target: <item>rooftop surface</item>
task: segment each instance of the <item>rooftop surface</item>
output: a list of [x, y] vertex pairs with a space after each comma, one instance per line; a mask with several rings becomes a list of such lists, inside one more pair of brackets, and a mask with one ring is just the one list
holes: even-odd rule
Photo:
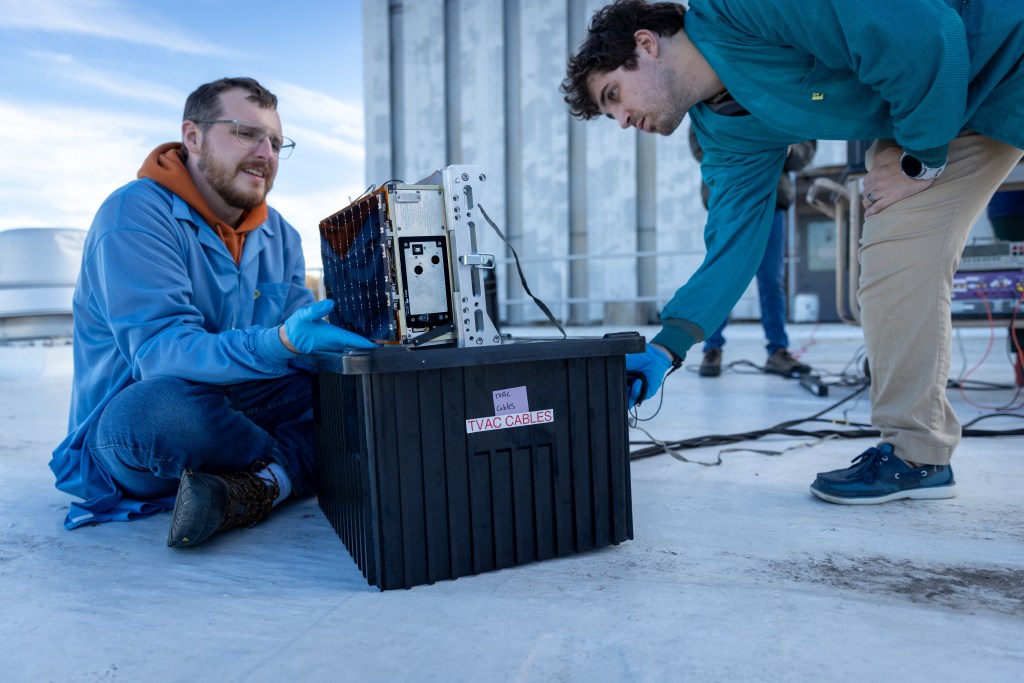
[[[47, 462], [65, 432], [70, 389], [70, 345], [36, 343], [0, 345], [0, 590], [3, 596], [0, 653], [8, 681], [322, 681], [355, 680], [434, 681], [1021, 681], [1024, 674], [1024, 441], [1020, 436], [968, 437], [954, 459], [959, 496], [949, 500], [852, 507], [822, 503], [807, 492], [815, 473], [844, 466], [875, 441], [869, 438], [824, 440], [778, 436], [681, 452], [687, 459], [723, 463], [709, 468], [661, 454], [631, 463], [634, 539], [605, 549], [402, 590], [379, 591], [368, 584], [313, 499], [286, 503], [255, 528], [229, 532], [191, 550], [170, 549], [165, 542], [170, 514], [67, 531], [61, 527], [70, 498], [54, 488]], [[828, 397], [817, 397], [797, 383], [741, 364], [716, 379], [699, 378], [691, 367], [669, 378], [661, 411], [643, 427], [658, 440], [670, 441], [756, 430], [812, 416], [856, 392], [856, 387], [831, 386]], [[949, 393], [963, 423], [1020, 401], [1005, 353], [1006, 335], [1002, 324], [991, 339], [987, 329], [956, 329], [953, 376], [964, 379], [965, 391]], [[790, 325], [791, 349], [822, 373], [861, 372], [861, 330], [838, 325]], [[765, 362], [760, 326], [734, 323], [726, 331], [725, 361]], [[823, 417], [868, 422], [867, 397], [862, 393]], [[1019, 408], [1014, 416], [987, 419], [975, 426], [992, 430], [1021, 429]], [[584, 328], [569, 333], [590, 336], [600, 331]]]

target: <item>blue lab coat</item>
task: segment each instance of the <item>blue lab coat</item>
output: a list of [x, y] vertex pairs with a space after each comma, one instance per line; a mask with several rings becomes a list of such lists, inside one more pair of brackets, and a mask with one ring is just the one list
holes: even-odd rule
[[305, 267], [298, 232], [269, 207], [266, 222], [247, 235], [238, 265], [223, 242], [201, 216], [179, 196], [150, 179], [140, 179], [114, 192], [99, 209], [84, 245], [82, 268], [74, 297], [74, 379], [68, 436], [55, 450], [50, 464], [59, 489], [84, 500], [72, 503], [65, 524], [68, 529], [92, 522], [129, 519], [172, 507], [173, 499], [143, 502], [125, 498], [110, 477], [84, 448], [86, 435], [112, 397], [131, 383], [153, 377], [170, 376], [201, 383], [226, 384], [277, 377], [296, 371], [296, 357], [280, 343], [277, 327], [294, 311], [315, 301], [305, 284]]

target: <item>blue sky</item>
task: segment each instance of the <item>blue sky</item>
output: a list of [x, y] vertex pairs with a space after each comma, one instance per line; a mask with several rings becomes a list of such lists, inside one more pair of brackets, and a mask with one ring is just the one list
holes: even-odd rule
[[364, 189], [363, 144], [361, 6], [359, 0], [293, 0], [289, 3], [227, 0], [0, 0], [0, 143], [5, 159], [0, 166], [0, 228], [47, 226], [87, 227], [100, 203], [113, 190], [133, 178], [146, 155], [160, 143], [180, 139], [180, 120], [185, 98], [197, 85], [224, 76], [251, 75], [277, 94], [285, 134], [298, 142], [293, 156], [283, 161], [269, 201], [302, 233], [309, 265], [319, 265], [317, 222], [344, 206]]

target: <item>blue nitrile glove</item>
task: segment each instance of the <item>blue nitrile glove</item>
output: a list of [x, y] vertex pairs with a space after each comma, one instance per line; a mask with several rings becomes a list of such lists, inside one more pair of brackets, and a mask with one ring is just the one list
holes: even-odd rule
[[[654, 396], [660, 388], [666, 374], [673, 366], [673, 358], [651, 344], [647, 344], [645, 352], [626, 355], [627, 387], [630, 408], [634, 408], [642, 401]], [[639, 376], [643, 377], [646, 382], [646, 391], [641, 380]]]
[[334, 301], [327, 299], [298, 310], [289, 317], [283, 325], [286, 342], [301, 354], [332, 351], [339, 352], [349, 348], [374, 348], [376, 344], [355, 333], [342, 329], [321, 319], [334, 309]]

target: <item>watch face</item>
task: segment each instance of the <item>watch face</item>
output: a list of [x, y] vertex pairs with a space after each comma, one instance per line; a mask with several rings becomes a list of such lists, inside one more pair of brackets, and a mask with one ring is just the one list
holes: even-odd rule
[[919, 178], [923, 173], [924, 167], [921, 161], [914, 157], [907, 154], [902, 154], [900, 161], [901, 169], [905, 175], [911, 178]]

